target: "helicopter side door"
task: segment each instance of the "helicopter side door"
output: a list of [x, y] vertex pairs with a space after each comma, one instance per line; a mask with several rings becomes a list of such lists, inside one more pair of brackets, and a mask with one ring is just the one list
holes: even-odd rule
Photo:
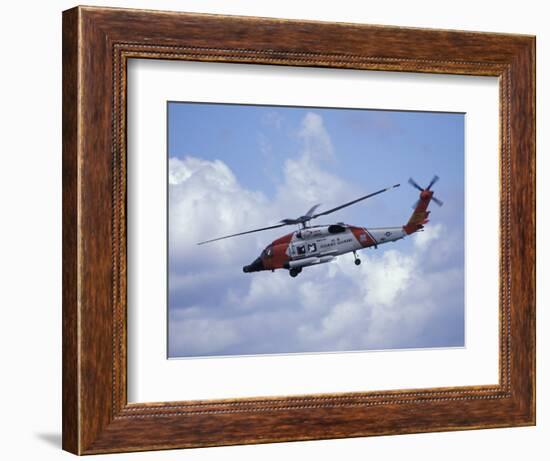
[[319, 254], [317, 242], [313, 241], [305, 241], [300, 241], [295, 243], [291, 245], [291, 257], [294, 259], [300, 259], [310, 257]]

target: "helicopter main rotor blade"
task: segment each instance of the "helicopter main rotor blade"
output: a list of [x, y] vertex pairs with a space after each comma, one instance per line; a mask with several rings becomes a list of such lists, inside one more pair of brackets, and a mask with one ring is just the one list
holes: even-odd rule
[[416, 182], [413, 178], [409, 178], [408, 183], [412, 186], [416, 188], [420, 191], [421, 191], [425, 190], [419, 185]]
[[314, 206], [303, 216], [293, 219], [283, 219], [280, 224], [275, 225], [251, 230], [224, 236], [200, 242], [196, 245], [201, 245], [238, 236], [283, 227], [288, 225], [303, 224], [320, 216], [326, 215], [354, 204], [392, 189], [400, 186], [400, 184], [396, 184], [392, 186], [361, 197], [329, 210], [317, 214], [313, 214], [319, 205], [319, 204]]
[[433, 185], [439, 180], [439, 176], [435, 175], [434, 176], [427, 187], [426, 190], [430, 190]]
[[251, 230], [224, 236], [197, 243], [197, 245], [201, 245], [212, 242], [229, 238], [247, 234], [273, 229], [286, 226], [286, 225], [290, 225], [287, 223], [283, 223], [277, 225]]
[[334, 208], [311, 216], [311, 219], [314, 219], [320, 216], [324, 216], [344, 208], [352, 205], [361, 201], [372, 197], [392, 189], [400, 186], [400, 184], [396, 184], [389, 187], [361, 197]]
[[312, 216], [314, 212], [321, 204], [315, 204], [305, 215], [305, 216], [310, 217]]
[[443, 202], [434, 196], [432, 196], [432, 201], [434, 201], [437, 205], [441, 207], [443, 204]]

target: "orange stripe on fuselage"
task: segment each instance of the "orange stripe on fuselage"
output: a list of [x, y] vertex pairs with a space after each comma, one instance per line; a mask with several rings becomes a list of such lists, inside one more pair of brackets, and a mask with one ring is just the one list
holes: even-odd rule
[[290, 233], [277, 239], [272, 242], [272, 245], [277, 245], [286, 244], [288, 245], [291, 241], [293, 237], [294, 233]]
[[367, 229], [354, 226], [349, 226], [350, 229], [354, 236], [357, 240], [363, 247], [367, 247], [375, 245], [376, 243], [367, 230]]

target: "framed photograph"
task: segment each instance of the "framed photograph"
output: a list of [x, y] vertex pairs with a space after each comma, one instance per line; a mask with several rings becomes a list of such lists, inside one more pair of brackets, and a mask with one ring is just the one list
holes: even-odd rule
[[84, 454], [535, 425], [535, 39], [531, 36], [87, 7], [77, 7], [63, 13], [63, 449]]

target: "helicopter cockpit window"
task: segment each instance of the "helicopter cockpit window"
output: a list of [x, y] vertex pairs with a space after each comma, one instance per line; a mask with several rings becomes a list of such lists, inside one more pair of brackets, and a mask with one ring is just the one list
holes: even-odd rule
[[306, 251], [305, 245], [300, 245], [296, 247], [297, 254], [299, 255], [303, 255], [307, 252]]
[[272, 246], [270, 245], [263, 250], [262, 255], [264, 257], [271, 257], [272, 255]]

